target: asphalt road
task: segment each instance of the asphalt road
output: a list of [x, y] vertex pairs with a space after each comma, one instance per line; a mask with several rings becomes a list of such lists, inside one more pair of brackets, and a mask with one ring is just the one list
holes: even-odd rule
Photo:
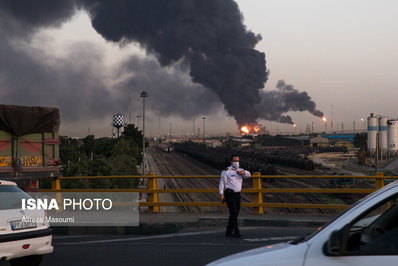
[[279, 228], [261, 227], [256, 228], [250, 227], [241, 229], [243, 237], [238, 239], [224, 236], [224, 229], [202, 229], [199, 231], [187, 231], [175, 234], [163, 235], [125, 236], [54, 236], [53, 243], [55, 248], [54, 253], [45, 256], [41, 265], [46, 266], [77, 266], [82, 265], [86, 266], [95, 265], [99, 266], [106, 265], [187, 265], [203, 265], [217, 259], [228, 255], [258, 247], [279, 242], [287, 241], [299, 236], [315, 230], [314, 228]]

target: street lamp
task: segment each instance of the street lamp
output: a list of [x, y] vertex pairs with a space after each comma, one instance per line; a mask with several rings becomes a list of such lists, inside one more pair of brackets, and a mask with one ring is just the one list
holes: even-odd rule
[[205, 142], [205, 121], [206, 117], [202, 117], [203, 121], [203, 142]]
[[145, 157], [146, 159], [145, 152], [145, 98], [148, 97], [148, 93], [146, 91], [142, 91], [140, 97], [144, 98], [143, 99], [143, 176], [145, 176]]
[[366, 133], [366, 122], [364, 118], [360, 118], [360, 119], [363, 123], [363, 128]]

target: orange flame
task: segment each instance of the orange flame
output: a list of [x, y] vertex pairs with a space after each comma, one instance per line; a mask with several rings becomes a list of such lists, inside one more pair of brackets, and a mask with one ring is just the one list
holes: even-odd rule
[[296, 128], [296, 124], [293, 124], [293, 127]]
[[325, 118], [323, 115], [322, 120], [325, 122], [327, 122], [326, 116]]
[[253, 123], [251, 124], [247, 124], [242, 126], [240, 129], [242, 135], [253, 134], [259, 133], [261, 131], [260, 126], [260, 125]]
[[250, 132], [250, 127], [248, 126], [242, 126], [240, 130], [241, 130], [242, 134], [249, 134]]

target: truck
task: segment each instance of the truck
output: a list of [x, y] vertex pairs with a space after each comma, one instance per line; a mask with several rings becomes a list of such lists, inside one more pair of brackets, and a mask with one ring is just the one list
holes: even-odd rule
[[39, 180], [45, 178], [57, 178], [59, 175], [60, 162], [59, 153], [59, 146], [60, 142], [59, 138], [60, 116], [59, 108], [32, 106], [26, 106], [8, 105], [0, 104], [0, 179], [12, 181], [16, 183], [23, 188], [36, 188]]

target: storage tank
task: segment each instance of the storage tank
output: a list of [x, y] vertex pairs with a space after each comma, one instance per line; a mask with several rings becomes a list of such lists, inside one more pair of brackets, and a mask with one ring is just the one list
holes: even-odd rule
[[377, 128], [377, 123], [378, 125], [377, 117], [374, 116], [372, 112], [370, 115], [371, 116], [367, 118], [368, 126], [368, 151], [370, 156], [374, 156], [376, 152], [376, 146]]
[[383, 159], [385, 159], [387, 154], [387, 136], [388, 128], [387, 124], [388, 118], [384, 116], [378, 118], [378, 129], [379, 135], [378, 133], [379, 141], [378, 145], [379, 151], [379, 156]]
[[113, 115], [113, 121], [112, 126], [116, 128], [117, 130], [117, 136], [119, 139], [120, 127], [121, 129], [124, 125], [124, 116], [125, 115], [121, 114], [118, 113]]
[[390, 155], [391, 156], [396, 156], [398, 148], [398, 121], [396, 120], [389, 120], [387, 121], [388, 129], [388, 152]]

